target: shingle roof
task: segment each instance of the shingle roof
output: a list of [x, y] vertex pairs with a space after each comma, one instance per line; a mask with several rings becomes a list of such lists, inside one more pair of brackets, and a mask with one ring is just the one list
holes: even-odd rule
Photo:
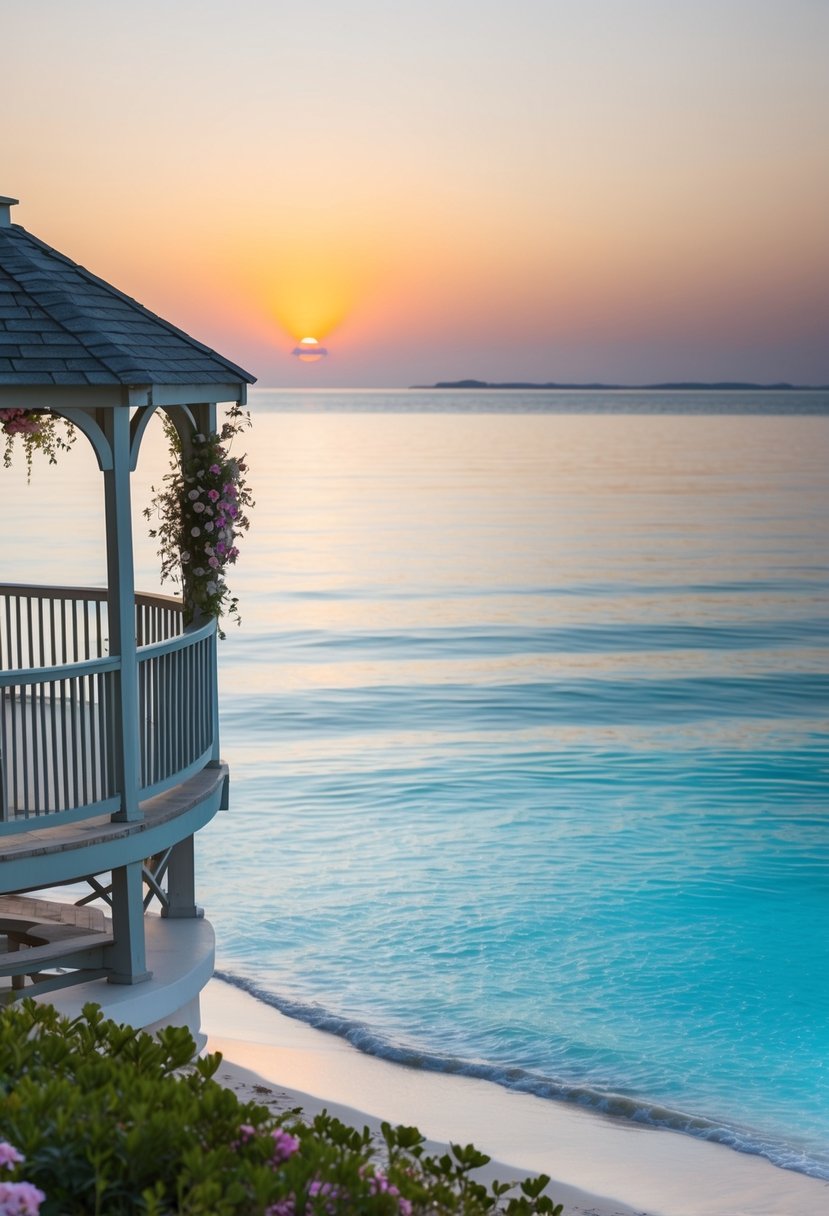
[[158, 316], [17, 225], [0, 226], [0, 385], [150, 385], [254, 383], [255, 377]]

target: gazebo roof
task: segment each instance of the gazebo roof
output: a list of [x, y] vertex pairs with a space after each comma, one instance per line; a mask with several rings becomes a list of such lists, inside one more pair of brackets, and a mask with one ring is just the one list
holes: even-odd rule
[[239, 386], [240, 396], [244, 385], [255, 382], [255, 377], [157, 315], [17, 225], [9, 222], [9, 208], [16, 200], [0, 196], [0, 386], [125, 386], [131, 389], [156, 386]]

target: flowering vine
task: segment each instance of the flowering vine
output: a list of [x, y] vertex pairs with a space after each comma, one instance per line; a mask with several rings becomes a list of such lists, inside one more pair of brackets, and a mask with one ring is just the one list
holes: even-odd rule
[[69, 421], [48, 411], [39, 411], [20, 408], [0, 408], [0, 425], [4, 438], [4, 465], [7, 469], [11, 466], [15, 440], [22, 439], [28, 474], [30, 480], [34, 453], [39, 450], [46, 455], [50, 463], [56, 463], [58, 451], [68, 451], [76, 438], [73, 426]]
[[162, 488], [153, 487], [153, 503], [143, 512], [150, 521], [156, 516], [160, 522], [150, 529], [150, 536], [158, 539], [162, 581], [168, 579], [182, 586], [186, 621], [211, 617], [219, 620], [226, 615], [239, 620], [238, 601], [228, 586], [226, 574], [228, 566], [235, 564], [239, 552], [236, 542], [251, 525], [247, 512], [254, 504], [245, 476], [247, 469], [244, 457], [231, 457], [228, 446], [235, 436], [251, 425], [249, 414], [237, 404], [230, 409], [220, 432], [194, 433], [190, 452], [185, 455], [176, 429], [165, 416], [164, 424], [174, 459], [173, 469], [165, 475]]

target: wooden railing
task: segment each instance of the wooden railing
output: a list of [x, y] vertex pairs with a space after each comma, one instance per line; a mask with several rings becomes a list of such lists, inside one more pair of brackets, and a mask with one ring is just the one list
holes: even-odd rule
[[[107, 603], [105, 590], [0, 585], [0, 834], [117, 812], [123, 801], [119, 783], [120, 657], [109, 653]], [[162, 595], [137, 595], [135, 610], [138, 676], [138, 705], [135, 710], [141, 799], [171, 787], [204, 766], [215, 752], [216, 728], [215, 679], [215, 622], [185, 630], [181, 602]]]
[[140, 774], [142, 796], [147, 797], [166, 789], [201, 768], [211, 757], [215, 731], [213, 690], [214, 686], [216, 626], [213, 621], [199, 629], [189, 630], [177, 638], [142, 647], [138, 650], [139, 682]]

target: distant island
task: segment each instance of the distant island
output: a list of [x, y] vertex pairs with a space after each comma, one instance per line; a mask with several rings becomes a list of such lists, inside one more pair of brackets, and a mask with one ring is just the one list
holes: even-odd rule
[[492, 383], [474, 379], [466, 379], [452, 382], [439, 382], [429, 385], [413, 385], [413, 389], [472, 390], [557, 390], [582, 391], [747, 391], [829, 391], [829, 385], [797, 385], [784, 382], [771, 384], [761, 384], [749, 382], [669, 382], [639, 385], [604, 383], [567, 383], [549, 382], [545, 383], [517, 382]]

